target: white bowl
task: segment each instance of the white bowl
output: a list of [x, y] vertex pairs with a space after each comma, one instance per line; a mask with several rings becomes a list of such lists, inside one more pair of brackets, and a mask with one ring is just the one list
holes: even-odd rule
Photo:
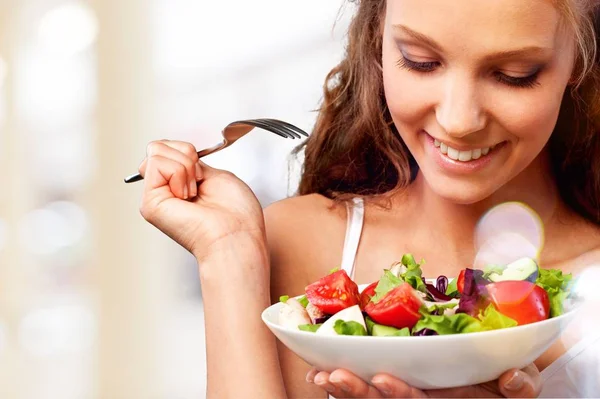
[[449, 388], [477, 384], [496, 379], [504, 372], [512, 368], [522, 368], [534, 361], [552, 345], [577, 311], [572, 310], [558, 317], [526, 325], [491, 331], [451, 335], [395, 337], [363, 336], [328, 336], [286, 328], [278, 325], [278, 316], [281, 303], [276, 303], [262, 312], [262, 319], [275, 336], [287, 347], [308, 363], [320, 370], [329, 372], [341, 368], [348, 370], [366, 381], [370, 381], [375, 374], [384, 372], [394, 376], [419, 389]]

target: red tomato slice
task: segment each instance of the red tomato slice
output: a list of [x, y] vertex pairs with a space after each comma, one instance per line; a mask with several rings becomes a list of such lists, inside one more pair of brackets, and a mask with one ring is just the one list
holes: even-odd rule
[[464, 282], [466, 269], [463, 269], [460, 273], [457, 280], [457, 288], [458, 292], [462, 294], [464, 291]]
[[504, 281], [488, 284], [486, 287], [491, 301], [499, 312], [515, 320], [520, 325], [527, 324], [547, 319], [549, 316], [549, 300], [547, 292], [542, 288], [528, 281], [514, 281]]
[[377, 323], [388, 326], [392, 326], [400, 329], [405, 327], [412, 328], [420, 318], [419, 309], [422, 305], [422, 301], [417, 295], [411, 285], [407, 283], [403, 284], [393, 289], [377, 302], [369, 302], [365, 309], [368, 315]]
[[378, 285], [378, 281], [375, 281], [369, 285], [364, 289], [360, 295], [360, 306], [363, 311], [367, 305], [375, 294], [375, 289]]
[[344, 309], [359, 303], [359, 298], [358, 287], [355, 282], [350, 279], [344, 270], [340, 270], [322, 278], [318, 281], [309, 285], [305, 288], [307, 299], [316, 307], [326, 314], [332, 315]]

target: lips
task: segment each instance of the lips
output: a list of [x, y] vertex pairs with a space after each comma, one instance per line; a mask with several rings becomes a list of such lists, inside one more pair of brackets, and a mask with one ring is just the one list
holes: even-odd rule
[[490, 152], [496, 145], [489, 147], [485, 147], [468, 150], [460, 150], [453, 148], [442, 142], [434, 138], [434, 146], [443, 154], [449, 158], [453, 160], [463, 162], [467, 162], [478, 159], [482, 157], [487, 156]]

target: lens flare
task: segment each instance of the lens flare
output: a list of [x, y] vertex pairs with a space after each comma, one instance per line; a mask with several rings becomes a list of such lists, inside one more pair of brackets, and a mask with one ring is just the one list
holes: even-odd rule
[[477, 224], [475, 232], [475, 243], [476, 255], [473, 266], [482, 270], [486, 265], [505, 265], [524, 257], [532, 258], [537, 262], [544, 243], [544, 235], [543, 224], [538, 214], [525, 204], [517, 202], [507, 202], [493, 208], [484, 215]]

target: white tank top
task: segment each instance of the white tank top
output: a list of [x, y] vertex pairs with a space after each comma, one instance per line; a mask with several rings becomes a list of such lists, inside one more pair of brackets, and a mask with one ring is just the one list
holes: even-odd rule
[[[577, 321], [577, 327], [582, 332], [583, 338], [566, 352], [541, 372], [544, 387], [539, 397], [556, 398], [600, 398], [600, 307], [595, 307], [596, 317], [584, 317]], [[347, 204], [348, 219], [342, 258], [341, 268], [352, 278], [354, 278], [356, 257], [364, 223], [364, 201], [360, 198], [356, 198]]]

